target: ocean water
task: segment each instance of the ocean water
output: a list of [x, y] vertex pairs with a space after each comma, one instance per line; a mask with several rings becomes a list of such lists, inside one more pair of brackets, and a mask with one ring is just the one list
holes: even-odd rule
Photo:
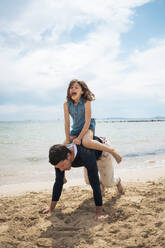
[[[14, 122], [0, 122], [0, 186], [25, 183], [42, 183], [50, 181], [54, 182], [54, 168], [48, 163], [48, 152], [50, 147], [54, 144], [61, 143], [64, 139], [64, 124], [62, 120], [56, 121], [36, 121]], [[123, 160], [118, 170], [136, 170], [146, 168], [151, 169], [155, 167], [165, 167], [165, 121], [129, 122], [126, 121], [122, 122], [117, 122], [96, 120], [96, 135], [101, 136], [105, 136], [108, 140], [109, 144], [117, 150], [123, 156]], [[80, 169], [72, 169], [71, 173], [69, 172], [67, 176], [70, 180], [84, 177], [83, 176], [81, 167]]]

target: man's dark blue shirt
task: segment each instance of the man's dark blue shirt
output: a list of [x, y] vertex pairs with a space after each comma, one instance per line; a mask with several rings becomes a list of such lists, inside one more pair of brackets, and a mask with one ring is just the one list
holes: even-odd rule
[[[91, 186], [93, 190], [93, 194], [96, 207], [97, 206], [102, 206], [102, 197], [98, 172], [97, 161], [101, 155], [102, 151], [95, 150], [86, 148], [81, 145], [77, 145], [77, 154], [73, 162], [72, 163], [71, 167], [79, 167], [84, 166], [87, 170], [89, 181]], [[58, 201], [61, 195], [61, 194], [63, 187], [64, 175], [64, 171], [62, 172], [57, 168], [55, 168], [56, 176], [55, 182], [53, 188], [52, 197], [52, 201]], [[94, 139], [102, 143], [102, 142], [98, 137], [94, 136]]]

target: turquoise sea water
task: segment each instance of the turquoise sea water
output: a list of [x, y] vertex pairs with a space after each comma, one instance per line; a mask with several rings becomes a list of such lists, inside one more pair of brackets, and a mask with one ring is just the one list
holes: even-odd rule
[[[64, 139], [64, 125], [63, 121], [26, 121], [24, 122], [0, 122], [0, 185], [4, 185], [31, 182], [45, 182], [54, 180], [54, 169], [48, 162], [48, 151], [51, 145], [62, 142]], [[101, 121], [98, 120], [96, 126], [96, 135], [107, 137], [112, 147], [116, 148], [123, 157], [123, 161], [120, 167], [121, 170], [134, 170], [142, 168], [165, 167], [165, 121], [147, 122], [123, 122]], [[82, 169], [73, 169], [71, 173], [67, 176], [71, 179], [82, 177]]]

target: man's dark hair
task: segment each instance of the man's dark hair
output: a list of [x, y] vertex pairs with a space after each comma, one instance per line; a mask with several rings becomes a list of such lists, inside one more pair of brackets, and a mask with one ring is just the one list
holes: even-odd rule
[[59, 162], [64, 160], [67, 159], [67, 154], [72, 152], [65, 146], [60, 144], [55, 144], [57, 145], [52, 145], [54, 146], [50, 147], [49, 152], [49, 162], [53, 165], [55, 165], [59, 163]]

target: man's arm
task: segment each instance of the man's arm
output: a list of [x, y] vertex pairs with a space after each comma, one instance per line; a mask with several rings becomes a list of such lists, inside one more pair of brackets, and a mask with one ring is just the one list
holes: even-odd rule
[[59, 169], [55, 168], [56, 176], [55, 182], [53, 187], [52, 196], [52, 200], [49, 207], [46, 208], [41, 212], [45, 214], [45, 213], [52, 212], [55, 208], [57, 204], [57, 203], [60, 198], [62, 192], [63, 186], [64, 176], [64, 172], [61, 172]]

